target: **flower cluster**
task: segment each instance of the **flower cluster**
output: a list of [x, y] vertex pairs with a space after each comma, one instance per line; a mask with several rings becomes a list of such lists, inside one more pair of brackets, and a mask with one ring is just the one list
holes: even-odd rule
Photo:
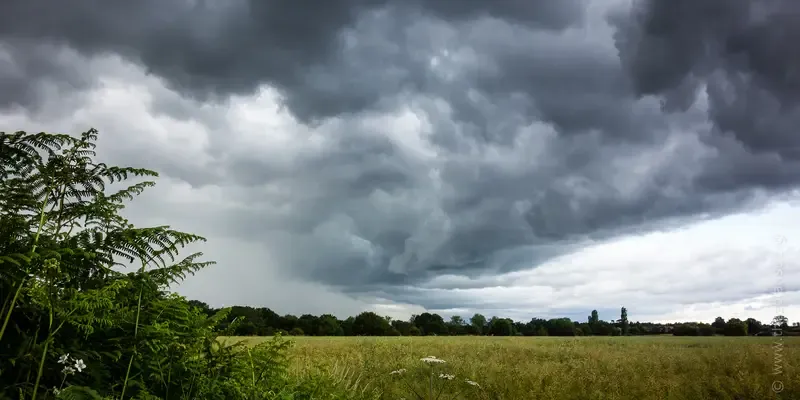
[[81, 359], [70, 358], [69, 353], [59, 356], [58, 363], [64, 365], [62, 372], [66, 375], [82, 372], [86, 367], [85, 362]]
[[[446, 361], [434, 356], [428, 356], [420, 359], [420, 361], [432, 368], [429, 375], [430, 382], [429, 383], [429, 394], [428, 398], [433, 399], [439, 396], [435, 396], [434, 385], [433, 383], [436, 376], [437, 376], [434, 372], [433, 367], [446, 363]], [[448, 381], [452, 381], [456, 379], [456, 375], [445, 373], [439, 373], [437, 378]], [[468, 385], [478, 388], [482, 390], [480, 385], [476, 382], [465, 378], [464, 382]], [[408, 371], [404, 368], [401, 368], [388, 373], [391, 375], [401, 375]]]
[[420, 360], [425, 363], [430, 365], [437, 364], [441, 364], [445, 363], [445, 361], [434, 356], [429, 356], [425, 357]]

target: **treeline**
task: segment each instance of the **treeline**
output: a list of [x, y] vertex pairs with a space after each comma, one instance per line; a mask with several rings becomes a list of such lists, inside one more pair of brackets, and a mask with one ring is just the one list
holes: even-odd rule
[[[799, 335], [800, 331], [798, 324], [790, 326], [787, 317], [777, 316], [767, 324], [752, 318], [743, 321], [737, 318], [725, 319], [718, 317], [711, 323], [693, 322], [670, 324], [628, 321], [626, 308], [622, 307], [619, 319], [610, 321], [599, 320], [597, 311], [593, 310], [585, 322], [574, 321], [569, 318], [556, 318], [548, 319], [534, 318], [527, 322], [514, 321], [508, 318], [488, 317], [476, 313], [467, 320], [460, 316], [453, 316], [448, 320], [435, 313], [425, 313], [414, 315], [407, 321], [394, 319], [371, 312], [363, 312], [354, 317], [349, 317], [343, 320], [329, 314], [317, 316], [309, 314], [298, 316], [289, 314], [281, 315], [268, 308], [257, 308], [246, 306], [232, 306], [226, 320], [221, 323], [220, 329], [230, 328], [236, 336], [270, 336], [278, 332], [295, 336], [417, 336], [444, 335], [540, 336], [619, 336], [642, 335], [709, 336], [717, 335], [734, 336], [746, 336], [750, 335], [769, 336], [774, 334], [787, 335]], [[193, 300], [189, 302], [209, 315], [214, 314], [217, 310], [200, 301]]]

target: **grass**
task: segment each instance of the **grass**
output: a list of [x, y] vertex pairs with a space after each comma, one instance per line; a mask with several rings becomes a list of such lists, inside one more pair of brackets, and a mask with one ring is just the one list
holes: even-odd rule
[[[800, 337], [783, 337], [782, 348], [777, 350], [771, 337], [688, 337], [652, 336], [648, 337], [587, 337], [567, 338], [545, 337], [295, 337], [296, 344], [292, 350], [291, 373], [297, 377], [320, 373], [330, 375], [364, 395], [380, 393], [383, 399], [416, 398], [407, 383], [420, 393], [428, 390], [427, 367], [420, 362], [421, 357], [435, 356], [448, 361], [435, 371], [456, 375], [453, 381], [436, 380], [435, 385], [442, 387], [444, 394], [439, 398], [490, 399], [654, 399], [718, 400], [731, 399], [800, 399]], [[229, 338], [255, 344], [264, 339], [257, 337]], [[771, 387], [776, 379], [783, 383], [783, 391], [777, 395]], [[481, 389], [466, 386], [463, 379], [470, 379], [481, 384]], [[783, 367], [781, 375], [773, 375], [775, 361]], [[407, 374], [390, 375], [390, 371], [407, 368]]]

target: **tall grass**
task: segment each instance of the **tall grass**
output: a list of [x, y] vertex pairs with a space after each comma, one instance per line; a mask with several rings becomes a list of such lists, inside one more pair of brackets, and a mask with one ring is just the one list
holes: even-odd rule
[[[345, 370], [350, 380], [357, 380], [359, 387], [368, 387], [382, 394], [384, 399], [415, 398], [403, 380], [390, 373], [401, 368], [421, 370], [420, 358], [432, 355], [448, 361], [442, 370], [457, 377], [451, 382], [440, 382], [445, 392], [440, 398], [485, 399], [651, 399], [655, 400], [800, 399], [800, 338], [784, 338], [782, 352], [784, 368], [780, 376], [773, 376], [775, 353], [772, 337], [681, 337], [659, 336], [654, 337], [584, 337], [571, 338], [535, 337], [298, 337], [291, 353], [290, 374], [298, 378], [314, 373], [342, 374]], [[482, 390], [463, 390], [464, 378], [480, 383]], [[772, 389], [772, 382], [779, 378], [784, 384], [783, 392], [776, 395]], [[262, 338], [239, 338], [255, 345]], [[428, 381], [418, 381], [420, 387]]]

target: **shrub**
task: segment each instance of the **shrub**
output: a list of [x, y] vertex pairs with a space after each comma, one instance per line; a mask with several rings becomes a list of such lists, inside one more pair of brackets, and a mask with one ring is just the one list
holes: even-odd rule
[[[0, 297], [0, 398], [42, 398], [51, 393], [63, 398], [257, 399], [287, 397], [286, 391], [297, 387], [286, 380], [286, 351], [290, 344], [279, 336], [250, 350], [241, 343], [227, 345], [219, 342], [218, 335], [231, 333], [242, 321], [225, 324], [226, 331], [218, 331], [230, 309], [212, 314], [168, 290], [170, 285], [214, 263], [200, 260], [202, 252], [178, 259], [179, 251], [188, 244], [206, 240], [198, 235], [177, 231], [167, 226], [136, 228], [119, 214], [126, 202], [155, 183], [146, 180], [108, 194], [108, 185], [136, 177], [157, 177], [156, 172], [138, 168], [109, 166], [93, 161], [97, 131], [91, 129], [78, 137], [41, 133], [0, 133]], [[118, 269], [133, 265], [135, 270], [124, 274]]]

